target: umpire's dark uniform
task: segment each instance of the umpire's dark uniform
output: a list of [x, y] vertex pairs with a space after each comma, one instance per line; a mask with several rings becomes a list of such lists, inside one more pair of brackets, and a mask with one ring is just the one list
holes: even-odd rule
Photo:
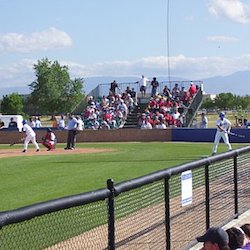
[[71, 150], [75, 148], [75, 139], [77, 131], [76, 132], [77, 124], [78, 122], [76, 118], [71, 114], [69, 117], [70, 120], [69, 120], [67, 128], [68, 129], [67, 146], [63, 149], [67, 150]]

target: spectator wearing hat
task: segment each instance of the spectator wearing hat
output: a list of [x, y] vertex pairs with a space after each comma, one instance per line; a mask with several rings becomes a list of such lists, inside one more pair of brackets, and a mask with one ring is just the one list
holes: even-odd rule
[[230, 250], [229, 245], [229, 237], [225, 230], [219, 227], [212, 227], [208, 229], [205, 234], [196, 238], [198, 242], [203, 242], [203, 246], [202, 250]]
[[228, 150], [232, 150], [231, 143], [230, 145], [229, 140], [228, 133], [230, 133], [231, 127], [231, 122], [227, 119], [225, 118], [225, 114], [224, 112], [220, 112], [218, 120], [216, 122], [217, 131], [215, 136], [213, 148], [213, 152], [212, 155], [215, 155], [217, 152], [218, 145], [220, 141], [221, 137], [222, 138], [228, 149]]
[[51, 128], [47, 128], [47, 132], [43, 138], [42, 139], [42, 143], [47, 149], [47, 151], [53, 150], [55, 149], [56, 137], [54, 133], [53, 133]]

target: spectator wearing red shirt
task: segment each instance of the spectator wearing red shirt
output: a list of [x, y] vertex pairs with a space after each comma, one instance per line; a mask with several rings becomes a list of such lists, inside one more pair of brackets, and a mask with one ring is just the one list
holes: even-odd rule
[[196, 94], [197, 90], [196, 86], [191, 82], [190, 84], [189, 91], [189, 92], [192, 98], [195, 94]]

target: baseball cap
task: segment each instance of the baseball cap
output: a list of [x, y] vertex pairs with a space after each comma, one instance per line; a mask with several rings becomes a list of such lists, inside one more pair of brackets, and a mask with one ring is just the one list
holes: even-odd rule
[[229, 243], [229, 239], [228, 235], [225, 230], [219, 227], [212, 227], [208, 229], [205, 234], [196, 238], [198, 242], [205, 242], [209, 241], [213, 243], [217, 243], [221, 245], [225, 245]]

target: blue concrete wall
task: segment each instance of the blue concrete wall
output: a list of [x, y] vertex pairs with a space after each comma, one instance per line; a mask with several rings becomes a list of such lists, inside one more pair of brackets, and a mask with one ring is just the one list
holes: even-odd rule
[[[214, 128], [203, 129], [191, 128], [173, 128], [172, 131], [172, 141], [176, 141], [197, 142], [213, 142], [216, 131], [216, 129]], [[230, 135], [229, 138], [230, 138], [230, 142], [235, 143], [249, 143], [250, 141], [250, 129], [237, 129], [235, 128], [230, 131], [245, 136], [245, 138], [241, 138], [234, 136]]]

